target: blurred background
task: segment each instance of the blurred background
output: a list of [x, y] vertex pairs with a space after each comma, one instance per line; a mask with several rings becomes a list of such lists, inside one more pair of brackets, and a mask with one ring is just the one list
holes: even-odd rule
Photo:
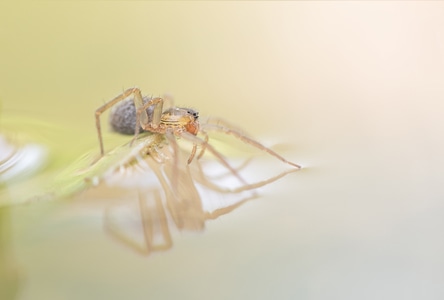
[[[212, 222], [207, 222], [205, 233], [176, 235], [172, 250], [143, 257], [116, 243], [105, 234], [95, 213], [76, 214], [71, 201], [41, 202], [2, 208], [0, 215], [0, 299], [272, 299], [442, 299], [444, 295], [444, 194], [442, 190], [444, 86], [444, 3], [440, 2], [205, 2], [37, 2], [0, 3], [0, 120], [2, 132], [23, 135], [23, 140], [45, 146], [47, 156], [46, 173], [68, 165], [85, 151], [98, 150], [94, 117], [95, 109], [128, 87], [137, 86], [146, 94], [160, 96], [166, 93], [173, 95], [177, 105], [194, 107], [204, 116], [218, 116], [237, 124], [269, 146], [282, 144], [283, 156], [303, 165], [304, 169], [262, 189], [261, 197]], [[2, 197], [16, 192], [18, 184], [3, 184]]]

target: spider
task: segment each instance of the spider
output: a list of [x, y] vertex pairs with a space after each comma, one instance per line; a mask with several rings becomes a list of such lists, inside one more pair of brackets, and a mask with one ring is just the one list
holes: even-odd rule
[[[94, 112], [100, 149], [100, 158], [88, 154], [81, 157], [55, 179], [47, 193], [29, 200], [38, 200], [68, 197], [94, 186], [90, 191], [93, 199], [109, 199], [110, 192], [100, 194], [105, 190], [121, 191], [115, 200], [137, 200], [138, 203], [123, 201], [121, 206], [108, 202], [104, 217], [104, 226], [110, 234], [125, 244], [143, 254], [169, 249], [173, 245], [168, 227], [172, 223], [178, 230], [202, 230], [206, 221], [217, 218], [232, 211], [247, 201], [256, 197], [255, 189], [275, 181], [289, 173], [299, 170], [300, 166], [287, 160], [269, 148], [254, 140], [220, 119], [214, 119], [210, 122], [201, 122], [197, 110], [189, 108], [172, 106], [164, 110], [165, 100], [159, 97], [144, 97], [138, 87], [127, 90], [101, 106]], [[210, 131], [232, 136], [243, 142], [259, 149], [291, 166], [290, 170], [285, 171], [261, 181], [249, 183], [240, 175], [249, 160], [234, 168], [209, 139]], [[110, 123], [112, 130], [120, 134], [133, 135], [132, 141], [107, 151], [104, 147], [100, 119], [101, 115], [111, 108]], [[122, 221], [117, 217], [122, 208], [126, 211], [127, 206], [132, 209], [128, 216], [136, 223]], [[190, 148], [179, 147], [178, 139], [186, 140]], [[214, 157], [206, 161], [204, 156], [207, 151]], [[133, 239], [133, 232], [139, 232], [139, 238]], [[204, 163], [212, 164], [211, 168], [203, 168]], [[85, 192], [82, 197], [89, 198]]]
[[[242, 182], [246, 184], [244, 180], [232, 166], [227, 161], [208, 141], [208, 131], [216, 131], [231, 135], [245, 143], [249, 144], [275, 157], [285, 163], [297, 169], [302, 167], [287, 160], [271, 149], [263, 145], [257, 141], [230, 127], [223, 121], [218, 119], [216, 123], [199, 123], [199, 113], [195, 109], [180, 107], [172, 107], [163, 111], [164, 99], [159, 97], [153, 98], [143, 97], [139, 88], [135, 87], [126, 90], [122, 93], [98, 108], [95, 113], [96, 125], [99, 142], [101, 158], [105, 153], [101, 129], [100, 118], [101, 114], [110, 108], [123, 101], [119, 106], [115, 107], [111, 114], [110, 122], [113, 130], [119, 133], [135, 135], [130, 144], [131, 146], [137, 139], [141, 131], [161, 135], [177, 149], [177, 145], [176, 138], [181, 138], [192, 143], [192, 149], [187, 162], [190, 164], [193, 160], [196, 154], [198, 145], [201, 149], [197, 159], [202, 157], [205, 151], [209, 151], [235, 176]], [[174, 164], [177, 164], [177, 159], [174, 159]], [[200, 133], [203, 137], [198, 136]]]

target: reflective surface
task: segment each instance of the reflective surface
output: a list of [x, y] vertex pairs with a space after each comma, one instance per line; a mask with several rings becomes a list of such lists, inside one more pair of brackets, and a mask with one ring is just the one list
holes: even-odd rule
[[[442, 184], [444, 141], [442, 135], [444, 60], [444, 5], [439, 2], [378, 2], [216, 3], [70, 3], [0, 4], [0, 32], [3, 39], [0, 51], [0, 95], [2, 115], [41, 120], [54, 124], [53, 128], [30, 133], [49, 136], [55, 131], [59, 139], [47, 138], [47, 143], [56, 160], [48, 167], [51, 172], [67, 165], [87, 151], [99, 151], [94, 124], [94, 110], [126, 88], [137, 85], [146, 93], [156, 96], [171, 92], [177, 105], [196, 108], [202, 116], [224, 117], [305, 168], [259, 190], [260, 197], [213, 221], [206, 222], [204, 232], [172, 232], [174, 248], [147, 256], [138, 255], [103, 231], [103, 203], [79, 204], [85, 195], [70, 201], [49, 201], [2, 209], [1, 220], [1, 282], [7, 282], [6, 297], [12, 299], [140, 299], [144, 298], [165, 299], [271, 299], [443, 299], [444, 244], [442, 234], [444, 210]], [[112, 137], [108, 147], [122, 144], [126, 139]], [[274, 170], [269, 164], [263, 172]]]

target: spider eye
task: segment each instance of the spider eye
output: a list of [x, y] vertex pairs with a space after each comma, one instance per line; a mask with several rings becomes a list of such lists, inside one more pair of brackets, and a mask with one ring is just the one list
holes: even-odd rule
[[187, 113], [191, 115], [196, 119], [198, 119], [199, 116], [197, 111], [191, 110], [187, 110]]

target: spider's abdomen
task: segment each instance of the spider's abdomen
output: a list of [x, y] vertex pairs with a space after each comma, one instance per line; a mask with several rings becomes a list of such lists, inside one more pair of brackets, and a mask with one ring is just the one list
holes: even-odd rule
[[[123, 101], [119, 104], [114, 107], [111, 111], [109, 119], [112, 130], [115, 132], [128, 135], [132, 135], [135, 134], [136, 122], [136, 110], [133, 98], [130, 98]], [[153, 108], [151, 105], [147, 110], [148, 117], [151, 122]], [[151, 99], [148, 97], [143, 97], [143, 103], [146, 103]], [[143, 129], [139, 126], [139, 132], [143, 132]]]

